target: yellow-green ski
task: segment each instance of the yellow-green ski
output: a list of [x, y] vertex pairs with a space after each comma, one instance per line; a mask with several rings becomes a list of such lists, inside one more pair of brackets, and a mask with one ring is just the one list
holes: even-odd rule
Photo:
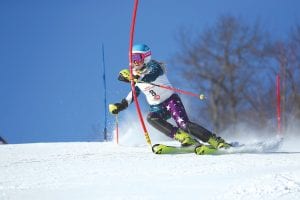
[[196, 146], [194, 145], [189, 146], [185, 147], [170, 146], [162, 144], [154, 144], [152, 148], [153, 153], [158, 154], [182, 154], [191, 153], [195, 153], [198, 155], [206, 155], [215, 154], [217, 151], [217, 149], [216, 149], [210, 145], [202, 145], [197, 144]]
[[162, 144], [156, 144], [152, 146], [152, 149], [153, 153], [158, 154], [181, 154], [190, 153], [194, 153], [195, 147], [194, 145], [189, 146], [185, 147], [171, 146], [166, 145]]

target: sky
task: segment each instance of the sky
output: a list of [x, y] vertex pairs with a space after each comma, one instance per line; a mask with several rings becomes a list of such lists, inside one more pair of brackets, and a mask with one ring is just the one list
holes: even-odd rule
[[[104, 48], [104, 59], [106, 68], [107, 94], [107, 103], [113, 103], [118, 102], [127, 95], [130, 89], [129, 85], [117, 81], [118, 72], [128, 66], [129, 33], [134, 0], [26, 0], [0, 0], [0, 131], [0, 135], [10, 143], [44, 142], [61, 141], [82, 141], [101, 140], [104, 127], [105, 111], [104, 98], [102, 44]], [[172, 0], [140, 0], [137, 14], [134, 43], [147, 43], [152, 50], [153, 58], [164, 61], [168, 64], [178, 50], [179, 46], [176, 37], [176, 32], [183, 28], [200, 31], [214, 24], [220, 15], [229, 14], [240, 17], [250, 22], [259, 19], [264, 27], [275, 36], [282, 37], [300, 20], [299, 8], [300, 2], [296, 0], [187, 0], [176, 1]], [[181, 74], [176, 74], [169, 65], [168, 70], [170, 80], [176, 82], [175, 87], [180, 87]], [[108, 115], [108, 130], [112, 130], [115, 117]], [[143, 112], [147, 110], [144, 99], [140, 98]], [[134, 105], [128, 111], [135, 112]]]

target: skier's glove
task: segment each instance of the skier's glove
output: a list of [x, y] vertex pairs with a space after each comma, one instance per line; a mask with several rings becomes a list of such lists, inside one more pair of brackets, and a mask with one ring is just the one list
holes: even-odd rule
[[124, 99], [120, 102], [122, 103], [109, 104], [109, 112], [113, 114], [117, 114], [121, 111], [127, 108], [128, 107], [128, 103], [127, 103], [126, 99]]
[[[128, 69], [124, 69], [120, 71], [119, 74], [118, 80], [129, 83], [130, 81], [130, 71]], [[138, 82], [137, 81], [139, 77], [138, 75], [134, 76], [133, 75], [134, 81], [134, 82]]]

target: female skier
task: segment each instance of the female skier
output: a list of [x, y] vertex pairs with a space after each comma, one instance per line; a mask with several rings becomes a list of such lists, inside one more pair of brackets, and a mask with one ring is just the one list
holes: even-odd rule
[[[173, 91], [162, 88], [156, 85], [172, 86], [167, 78], [164, 64], [152, 59], [151, 58], [151, 52], [149, 47], [144, 44], [137, 44], [133, 46], [132, 51], [133, 73], [134, 77], [136, 94], [138, 96], [142, 91], [146, 97], [147, 101], [150, 106], [150, 111], [147, 117], [147, 121], [154, 127], [167, 136], [180, 142], [182, 146], [198, 145], [200, 143], [195, 139], [197, 139], [210, 144], [214, 149], [223, 148], [229, 148], [230, 144], [226, 143], [222, 138], [217, 136], [205, 128], [189, 120], [183, 104], [179, 96]], [[117, 114], [128, 107], [133, 101], [133, 96], [131, 91], [126, 98], [122, 99], [121, 103], [109, 104], [109, 111], [113, 114]], [[130, 82], [130, 74], [128, 69], [125, 69], [120, 72], [118, 79], [126, 82]], [[177, 126], [173, 125], [166, 120], [172, 118], [176, 121]], [[206, 145], [202, 145], [204, 149]]]

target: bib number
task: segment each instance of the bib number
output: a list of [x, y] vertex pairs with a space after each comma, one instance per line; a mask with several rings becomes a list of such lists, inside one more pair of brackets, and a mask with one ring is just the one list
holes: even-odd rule
[[155, 99], [157, 100], [160, 99], [160, 95], [157, 95], [155, 91], [153, 90], [149, 90], [149, 92], [154, 98]]

